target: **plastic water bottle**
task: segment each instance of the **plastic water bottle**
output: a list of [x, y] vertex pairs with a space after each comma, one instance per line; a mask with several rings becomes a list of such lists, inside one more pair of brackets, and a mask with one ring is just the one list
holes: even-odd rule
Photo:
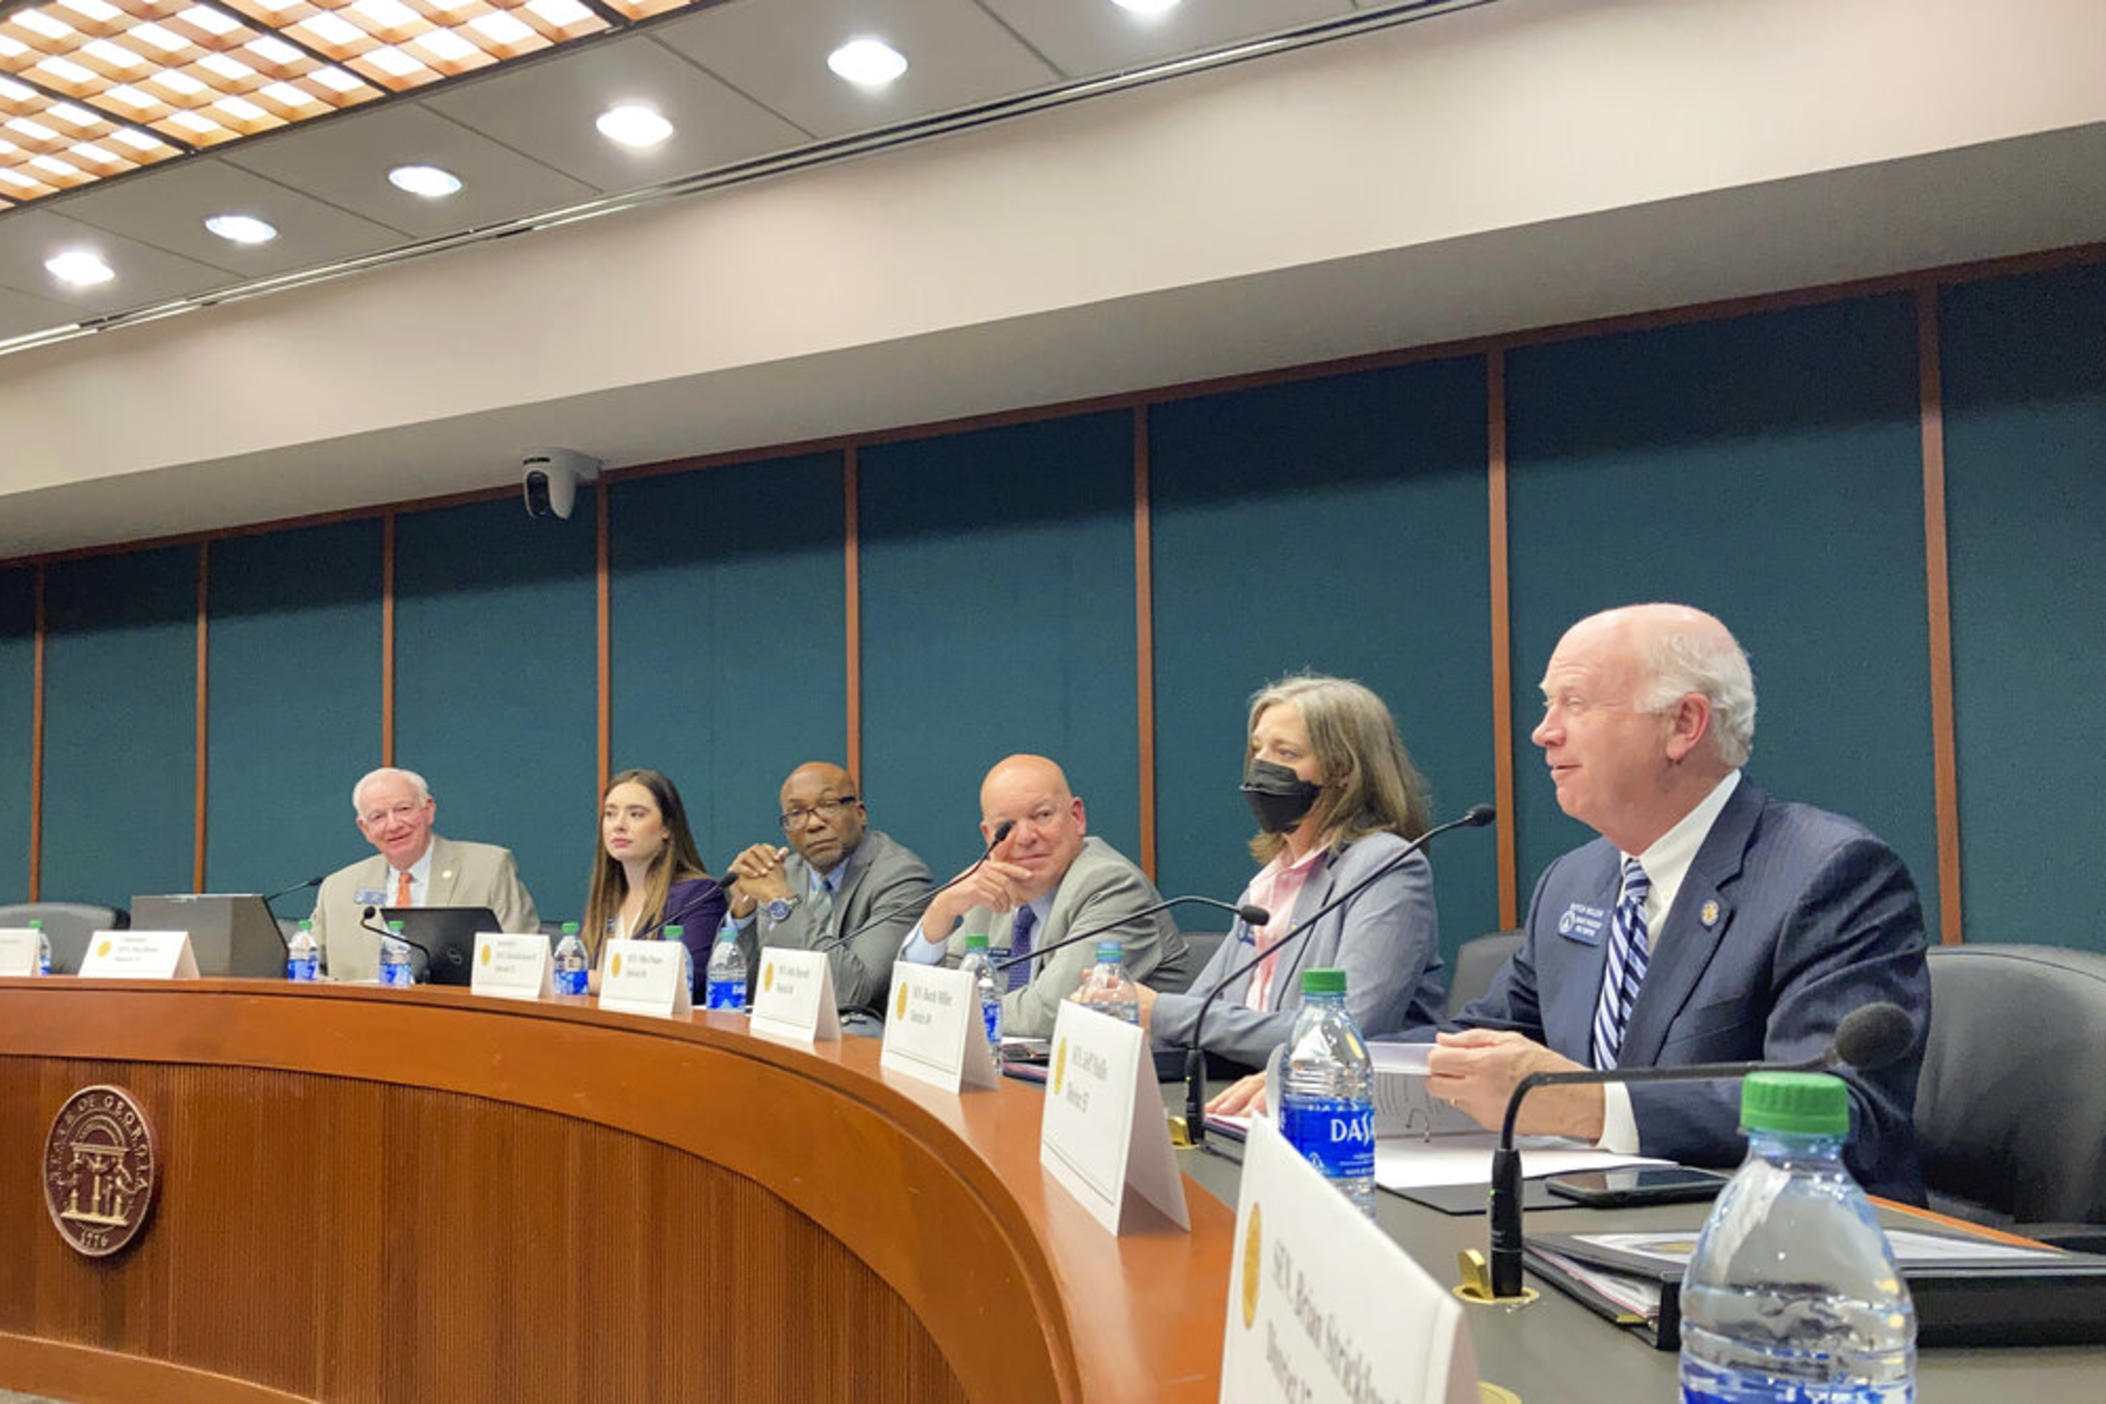
[[295, 934], [288, 943], [287, 979], [299, 982], [312, 982], [318, 978], [320, 968], [318, 944], [313, 936], [311, 919], [300, 919]]
[[691, 998], [697, 989], [693, 959], [686, 947], [684, 939], [684, 925], [668, 925], [661, 929], [661, 938], [674, 944], [679, 948], [681, 964], [681, 982], [690, 992]]
[[744, 957], [738, 945], [736, 930], [721, 928], [707, 966], [706, 1007], [712, 1010], [739, 1011], [744, 1007], [747, 975]]
[[399, 919], [387, 923], [390, 935], [381, 941], [379, 972], [381, 985], [406, 987], [414, 984], [409, 944], [399, 937], [404, 925]]
[[1825, 1074], [1757, 1073], [1743, 1083], [1742, 1124], [1749, 1137], [1749, 1156], [1718, 1199], [1694, 1249], [1681, 1292], [1680, 1398], [1687, 1404], [1909, 1404], [1914, 1398], [1916, 1318], [1887, 1240], [1864, 1193], [1841, 1164], [1841, 1151], [1849, 1129], [1848, 1090], [1839, 1079]]
[[1139, 1008], [1137, 991], [1122, 964], [1123, 944], [1116, 940], [1104, 940], [1097, 943], [1096, 963], [1085, 975], [1080, 988], [1081, 1000], [1099, 1012], [1132, 1024], [1139, 1024]]
[[553, 958], [553, 983], [556, 993], [566, 995], [582, 995], [587, 993], [589, 985], [589, 958], [580, 936], [580, 928], [578, 922], [564, 922], [561, 928], [561, 936], [555, 948]]
[[1374, 1140], [1371, 1064], [1365, 1041], [1345, 1006], [1346, 972], [1338, 969], [1310, 969], [1302, 975], [1303, 1005], [1293, 1026], [1282, 1060], [1279, 1128], [1287, 1141], [1371, 1219], [1374, 1213]]
[[29, 928], [37, 932], [38, 938], [38, 956], [37, 975], [42, 976], [50, 976], [52, 967], [52, 960], [50, 940], [44, 930], [42, 920], [30, 920]]
[[980, 933], [966, 936], [966, 953], [959, 968], [973, 975], [985, 1030], [991, 1051], [999, 1059], [1001, 1046], [1002, 1004], [1005, 983], [999, 979], [988, 954], [988, 936]]

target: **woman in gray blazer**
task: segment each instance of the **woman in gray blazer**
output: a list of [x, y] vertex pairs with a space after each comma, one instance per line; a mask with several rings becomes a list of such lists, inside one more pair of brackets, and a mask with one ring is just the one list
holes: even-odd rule
[[[1239, 918], [1187, 994], [1141, 993], [1144, 1022], [1158, 1048], [1188, 1046], [1205, 995], [1230, 971], [1267, 949], [1328, 902], [1393, 859], [1428, 827], [1425, 790], [1382, 699], [1356, 681], [1304, 674], [1275, 682], [1252, 697], [1243, 787], [1261, 829], [1249, 846], [1261, 869], [1239, 900], [1273, 912], [1272, 923], [1253, 931]], [[1300, 976], [1305, 969], [1335, 967], [1346, 971], [1348, 1009], [1367, 1038], [1438, 1020], [1445, 991], [1430, 870], [1423, 855], [1415, 856], [1324, 917], [1304, 936], [1226, 987], [1208, 1011], [1200, 1044], [1211, 1053], [1246, 1067], [1261, 1067], [1274, 1047], [1286, 1040], [1301, 1003]]]

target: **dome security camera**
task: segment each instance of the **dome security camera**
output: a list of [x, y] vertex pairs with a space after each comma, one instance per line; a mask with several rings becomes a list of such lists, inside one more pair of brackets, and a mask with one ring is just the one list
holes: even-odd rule
[[568, 519], [574, 508], [579, 484], [596, 481], [601, 465], [600, 461], [577, 451], [563, 448], [537, 448], [524, 451], [521, 462], [524, 505], [529, 516]]

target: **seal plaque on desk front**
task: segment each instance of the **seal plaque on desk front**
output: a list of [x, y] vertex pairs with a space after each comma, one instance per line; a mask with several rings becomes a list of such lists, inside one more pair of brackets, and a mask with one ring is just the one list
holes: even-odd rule
[[78, 1091], [60, 1108], [45, 1142], [43, 1176], [47, 1209], [60, 1236], [76, 1251], [88, 1257], [106, 1257], [123, 1249], [135, 1239], [148, 1220], [159, 1181], [153, 1129], [143, 1110], [127, 1091], [111, 1085], [94, 1085]]

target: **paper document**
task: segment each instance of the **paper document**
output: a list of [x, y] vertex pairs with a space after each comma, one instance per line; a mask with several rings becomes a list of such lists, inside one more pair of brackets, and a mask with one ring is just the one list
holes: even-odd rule
[[1418, 1044], [1370, 1043], [1369, 1048], [1373, 1070], [1374, 1128], [1377, 1137], [1434, 1136], [1481, 1133], [1484, 1129], [1469, 1115], [1433, 1097], [1427, 1087], [1427, 1057], [1432, 1045]]
[[[1438, 1135], [1429, 1140], [1412, 1137], [1381, 1139], [1377, 1142], [1375, 1176], [1378, 1186], [1396, 1191], [1437, 1186], [1479, 1184], [1490, 1186], [1492, 1154], [1498, 1143], [1497, 1133], [1480, 1130], [1474, 1134]], [[1554, 1137], [1519, 1137], [1515, 1145], [1523, 1151], [1523, 1173], [1530, 1178], [1581, 1171], [1603, 1170], [1629, 1166], [1671, 1164], [1659, 1159], [1600, 1151], [1580, 1142]]]

